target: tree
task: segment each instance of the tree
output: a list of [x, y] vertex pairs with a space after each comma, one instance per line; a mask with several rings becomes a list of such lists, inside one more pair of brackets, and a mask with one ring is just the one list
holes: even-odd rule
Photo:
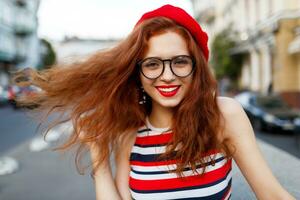
[[41, 39], [42, 49], [41, 63], [38, 69], [46, 69], [51, 67], [56, 61], [56, 54], [50, 42], [49, 42], [45, 39]]
[[216, 78], [219, 80], [223, 78], [224, 77], [228, 77], [236, 87], [237, 84], [237, 80], [239, 76], [241, 71], [242, 55], [234, 55], [230, 54], [231, 50], [236, 46], [236, 42], [229, 36], [232, 32], [230, 28], [228, 28], [216, 35], [212, 43], [212, 66], [215, 72]]

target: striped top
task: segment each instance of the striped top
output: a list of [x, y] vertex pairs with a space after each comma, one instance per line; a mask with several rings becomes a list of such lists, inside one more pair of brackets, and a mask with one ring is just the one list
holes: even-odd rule
[[[131, 151], [130, 160], [130, 164], [131, 168], [129, 180], [129, 185], [132, 198], [138, 200], [154, 200], [181, 199], [190, 200], [194, 199], [201, 200], [228, 200], [231, 196], [231, 186], [232, 174], [231, 170], [232, 160], [224, 158], [223, 154], [215, 151], [206, 154], [207, 166], [204, 175], [200, 176], [202, 168], [198, 167], [197, 170], [199, 174], [194, 173], [189, 167], [186, 167], [183, 173], [185, 177], [184, 179], [177, 177], [176, 172], [172, 173], [168, 172], [168, 169], [176, 169], [176, 165], [174, 160], [157, 160], [158, 156], [164, 152], [167, 142], [172, 138], [172, 132], [167, 130], [169, 128], [157, 128], [152, 126], [147, 119], [147, 124], [139, 129], [133, 146]], [[216, 161], [214, 165], [211, 163], [209, 157], [214, 157]]]

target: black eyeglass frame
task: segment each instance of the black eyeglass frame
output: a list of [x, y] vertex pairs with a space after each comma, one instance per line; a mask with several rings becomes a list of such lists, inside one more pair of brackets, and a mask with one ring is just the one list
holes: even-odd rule
[[[162, 59], [158, 57], [148, 57], [144, 59], [139, 61], [137, 64], [138, 68], [139, 66], [139, 71], [141, 72], [143, 76], [149, 79], [154, 80], [158, 78], [164, 73], [165, 67], [165, 61], [169, 61], [170, 63], [170, 69], [172, 73], [176, 76], [180, 78], [184, 78], [187, 77], [192, 74], [195, 68], [195, 61], [193, 57], [186, 55], [178, 55], [168, 59]], [[146, 76], [143, 72], [142, 67], [142, 63], [149, 59], [153, 59], [154, 58], [160, 60], [163, 64], [163, 69], [161, 73], [155, 78], [150, 78]], [[174, 72], [172, 66], [172, 61], [179, 57], [186, 57], [190, 59], [191, 59], [192, 63], [192, 68], [191, 72], [187, 75], [183, 76], [179, 76], [175, 73]]]

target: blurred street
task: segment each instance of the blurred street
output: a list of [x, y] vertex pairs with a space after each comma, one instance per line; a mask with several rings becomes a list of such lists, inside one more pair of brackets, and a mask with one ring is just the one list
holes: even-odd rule
[[[50, 200], [55, 199], [59, 200], [68, 199], [76, 200], [87, 199], [95, 199], [95, 195], [93, 181], [89, 175], [89, 171], [83, 176], [77, 173], [74, 162], [74, 152], [62, 153], [51, 151], [50, 148], [54, 147], [54, 143], [58, 138], [54, 139], [45, 146], [40, 140], [40, 147], [33, 148], [33, 144], [37, 142], [41, 135], [34, 133], [37, 124], [32, 119], [28, 118], [22, 110], [15, 110], [10, 106], [5, 106], [0, 109], [1, 120], [0, 125], [1, 157], [13, 157], [18, 163], [18, 169], [13, 173], [0, 176], [0, 200], [17, 200], [21, 199], [40, 200]], [[298, 199], [300, 198], [300, 174], [298, 173], [300, 166], [300, 150], [296, 145], [294, 135], [290, 134], [278, 133], [256, 132], [258, 144], [265, 158], [275, 175], [286, 189]], [[234, 163], [233, 186], [233, 199], [256, 199], [248, 184], [235, 164]], [[59, 132], [63, 129], [56, 128], [54, 132]]]
[[[27, 69], [41, 70], [51, 68], [54, 64], [61, 65], [82, 61], [97, 51], [111, 47], [123, 40], [132, 29], [139, 16], [147, 10], [163, 5], [167, 1], [77, 1], [65, 0], [57, 2], [48, 0], [0, 0], [0, 200], [70, 200], [95, 199], [94, 183], [87, 169], [85, 175], [78, 174], [75, 164], [75, 150], [64, 153], [51, 151], [69, 132], [70, 124], [64, 124], [51, 130], [44, 141], [42, 129], [37, 130], [38, 123], [20, 108], [15, 108], [15, 99], [41, 91], [39, 87], [17, 85], [11, 80], [15, 71]], [[243, 107], [254, 129], [258, 144], [265, 159], [279, 181], [296, 199], [300, 199], [300, 26], [300, 0], [271, 0], [267, 1], [231, 0], [196, 0], [180, 1], [170, 0], [169, 3], [183, 8], [195, 18], [209, 37], [209, 66], [218, 83], [220, 96], [228, 96], [236, 98]], [[235, 163], [233, 167], [232, 200], [252, 200], [256, 197]], [[85, 155], [84, 161], [89, 161], [89, 155]]]
[[0, 139], [0, 156], [10, 149], [15, 147], [19, 144], [35, 136], [35, 128], [38, 124], [32, 120], [28, 117], [27, 117], [25, 113], [20, 110], [15, 110], [11, 107], [13, 106], [6, 105], [8, 106], [4, 106], [0, 107], [0, 114], [1, 118], [0, 123], [1, 130]]
[[[84, 176], [78, 175], [74, 162], [74, 155], [71, 151], [65, 154], [53, 151], [49, 148], [54, 147], [53, 143], [58, 141], [58, 136], [56, 136], [54, 131], [50, 132], [50, 137], [46, 137], [47, 143], [43, 138], [40, 132], [36, 132], [36, 128], [38, 123], [31, 118], [21, 109], [15, 109], [10, 105], [0, 107], [0, 145], [1, 149], [0, 154], [0, 199], [6, 200], [13, 199], [17, 200], [22, 199], [36, 200], [45, 199], [95, 199], [95, 194], [93, 187], [93, 182], [88, 173]], [[1, 161], [4, 158], [13, 158], [17, 163], [17, 167], [12, 174], [7, 170], [7, 174], [1, 174], [4, 170]], [[61, 132], [62, 129], [55, 129]]]

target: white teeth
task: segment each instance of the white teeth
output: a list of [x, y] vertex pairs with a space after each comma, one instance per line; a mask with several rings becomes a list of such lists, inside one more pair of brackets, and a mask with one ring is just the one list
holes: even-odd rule
[[173, 87], [171, 88], [158, 88], [160, 91], [165, 92], [171, 92], [177, 89], [179, 87]]

